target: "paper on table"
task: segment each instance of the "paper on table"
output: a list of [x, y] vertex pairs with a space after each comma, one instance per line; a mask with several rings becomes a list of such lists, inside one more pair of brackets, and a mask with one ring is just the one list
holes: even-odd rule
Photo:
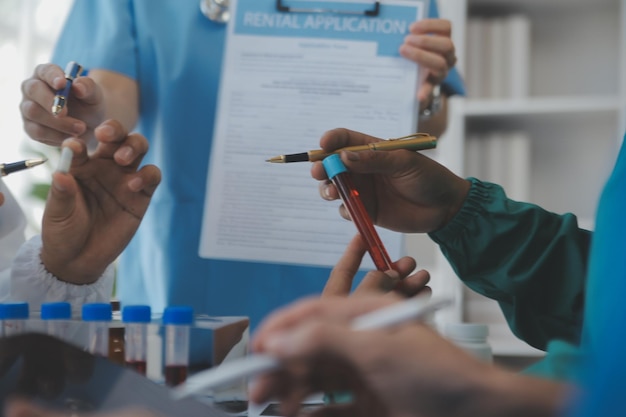
[[[265, 159], [272, 155], [299, 152], [317, 148], [322, 133], [335, 127], [345, 127], [386, 138], [402, 136], [415, 131], [417, 108], [415, 93], [417, 86], [417, 66], [399, 56], [398, 49], [412, 22], [426, 15], [427, 1], [401, 0], [383, 2], [379, 17], [276, 12], [274, 0], [231, 0], [232, 19], [229, 23], [208, 179], [202, 232], [199, 253], [201, 257], [283, 263], [294, 263], [333, 266], [356, 231], [356, 227], [338, 216], [338, 203], [325, 202], [319, 196], [316, 182], [310, 176], [308, 163], [282, 165], [265, 163]], [[382, 239], [393, 260], [402, 254], [402, 235], [379, 229]], [[368, 257], [363, 267], [374, 268]]]

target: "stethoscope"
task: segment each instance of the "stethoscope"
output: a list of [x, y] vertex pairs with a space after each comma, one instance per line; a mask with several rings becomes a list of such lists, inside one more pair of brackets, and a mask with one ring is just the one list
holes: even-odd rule
[[219, 23], [226, 23], [230, 20], [229, 4], [229, 0], [200, 0], [200, 8], [203, 14], [209, 19], [214, 22]]

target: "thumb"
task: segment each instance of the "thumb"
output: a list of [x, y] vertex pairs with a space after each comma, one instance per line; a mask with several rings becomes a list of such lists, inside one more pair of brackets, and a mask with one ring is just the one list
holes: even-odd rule
[[78, 186], [75, 180], [70, 174], [59, 172], [54, 172], [52, 182], [45, 210], [45, 216], [51, 219], [64, 219], [70, 216], [74, 210], [76, 202], [76, 197]]
[[382, 151], [363, 151], [359, 152], [345, 151], [341, 151], [341, 158], [349, 171], [361, 174], [397, 174], [404, 171], [410, 170], [416, 166], [416, 159], [419, 154], [410, 150], [398, 149], [400, 150]]
[[103, 99], [103, 94], [102, 90], [96, 82], [92, 78], [85, 76], [76, 78], [76, 79], [72, 85], [72, 89], [75, 97], [80, 100], [87, 104], [96, 104], [100, 103]]

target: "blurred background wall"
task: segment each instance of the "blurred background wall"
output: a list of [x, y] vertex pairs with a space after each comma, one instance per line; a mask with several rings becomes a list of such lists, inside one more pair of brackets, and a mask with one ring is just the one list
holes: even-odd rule
[[55, 41], [64, 22], [72, 0], [0, 0], [0, 124], [1, 162], [11, 162], [38, 156], [43, 153], [52, 160], [44, 166], [3, 178], [23, 207], [29, 220], [29, 234], [38, 230], [43, 206], [42, 196], [49, 182], [51, 170], [55, 165], [57, 154], [54, 149], [38, 144], [28, 139], [23, 131], [23, 125], [19, 109], [21, 98], [21, 82], [32, 73], [37, 64], [48, 62]]

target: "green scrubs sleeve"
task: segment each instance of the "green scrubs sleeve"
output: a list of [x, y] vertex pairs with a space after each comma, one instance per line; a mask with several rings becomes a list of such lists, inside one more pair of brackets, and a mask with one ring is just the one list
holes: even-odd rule
[[576, 217], [572, 214], [557, 215], [532, 204], [518, 202], [508, 199], [500, 186], [470, 178], [472, 186], [463, 207], [451, 222], [443, 228], [429, 235], [437, 243], [459, 277], [469, 288], [498, 302], [514, 334], [536, 348], [546, 350], [549, 340], [558, 339], [578, 345], [582, 327], [584, 290], [591, 233], [578, 227]]

